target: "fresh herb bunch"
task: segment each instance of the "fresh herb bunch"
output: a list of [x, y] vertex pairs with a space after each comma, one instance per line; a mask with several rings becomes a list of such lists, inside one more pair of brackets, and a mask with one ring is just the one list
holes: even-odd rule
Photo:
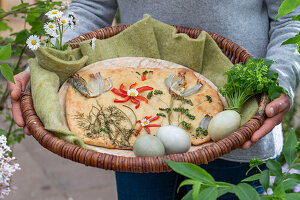
[[257, 94], [262, 93], [267, 93], [270, 99], [273, 100], [279, 97], [281, 93], [287, 93], [282, 87], [280, 87], [278, 81], [277, 83], [278, 74], [268, 70], [274, 61], [266, 59], [250, 58], [244, 66], [240, 63], [235, 65], [230, 69], [223, 74], [228, 76], [227, 82], [224, 86], [224, 89], [219, 89], [219, 91], [222, 95], [227, 97], [230, 105], [229, 109], [235, 110], [239, 113], [243, 104], [250, 98]]

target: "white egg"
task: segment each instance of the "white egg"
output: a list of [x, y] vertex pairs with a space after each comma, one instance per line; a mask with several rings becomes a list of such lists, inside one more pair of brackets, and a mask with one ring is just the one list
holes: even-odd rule
[[177, 126], [169, 125], [158, 128], [156, 135], [162, 142], [165, 148], [166, 154], [170, 154], [183, 153], [187, 152], [190, 148], [191, 144], [190, 136], [187, 134], [185, 130]]
[[138, 137], [133, 146], [133, 150], [135, 155], [138, 157], [146, 157], [157, 156], [161, 156], [165, 154], [165, 150], [163, 145], [161, 141], [156, 137], [151, 135], [146, 134]]
[[238, 129], [240, 126], [241, 119], [240, 114], [235, 111], [231, 110], [227, 110], [219, 113], [214, 117], [211, 120], [208, 127], [208, 135], [210, 136], [213, 141], [217, 141], [226, 137]]

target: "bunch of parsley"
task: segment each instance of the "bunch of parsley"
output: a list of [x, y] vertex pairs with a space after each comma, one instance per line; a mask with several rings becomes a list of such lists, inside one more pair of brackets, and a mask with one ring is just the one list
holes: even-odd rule
[[222, 95], [227, 97], [230, 106], [228, 109], [234, 110], [239, 112], [243, 104], [250, 98], [257, 94], [262, 93], [267, 93], [270, 99], [273, 100], [279, 97], [281, 93], [287, 93], [283, 88], [279, 86], [278, 81], [277, 83], [278, 74], [269, 70], [270, 66], [275, 62], [271, 60], [255, 58], [250, 58], [244, 66], [240, 63], [235, 65], [230, 69], [223, 74], [228, 76], [228, 80], [223, 89], [219, 89], [219, 91]]

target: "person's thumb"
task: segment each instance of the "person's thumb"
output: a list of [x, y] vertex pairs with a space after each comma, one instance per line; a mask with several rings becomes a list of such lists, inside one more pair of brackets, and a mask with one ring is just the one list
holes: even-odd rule
[[284, 94], [280, 94], [282, 95], [278, 98], [269, 103], [266, 108], [266, 114], [268, 117], [272, 117], [288, 109], [289, 109], [290, 105], [290, 100], [288, 96]]
[[25, 90], [26, 84], [28, 81], [30, 77], [30, 73], [26, 71], [24, 71], [14, 76], [14, 78], [15, 84], [11, 82], [8, 81], [7, 84], [9, 93], [10, 93], [12, 101], [16, 101], [20, 98], [21, 92]]

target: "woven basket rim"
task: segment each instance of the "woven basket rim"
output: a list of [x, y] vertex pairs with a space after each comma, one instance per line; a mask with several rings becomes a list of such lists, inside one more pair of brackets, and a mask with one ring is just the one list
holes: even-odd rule
[[[92, 151], [71, 144], [60, 139], [50, 132], [46, 130], [36, 114], [33, 107], [32, 97], [29, 91], [22, 92], [21, 103], [22, 114], [27, 126], [35, 139], [44, 147], [60, 156], [86, 165], [110, 170], [126, 172], [142, 173], [157, 172], [155, 173], [171, 171], [171, 169], [163, 159], [167, 159], [179, 162], [187, 162], [197, 164], [195, 165], [205, 164], [237, 148], [246, 141], [250, 139], [251, 135], [260, 127], [265, 119], [264, 111], [268, 101], [267, 95], [263, 94], [259, 97], [259, 108], [256, 114], [243, 126], [229, 136], [219, 141], [194, 151], [181, 154], [175, 154], [156, 157], [126, 157]], [[227, 57], [235, 64], [241, 61], [244, 63], [252, 56], [247, 50], [228, 39], [216, 33], [207, 32], [217, 43]], [[122, 25], [107, 27], [81, 35], [69, 41], [71, 43], [79, 42], [93, 38], [102, 39], [111, 37], [119, 33], [131, 25], [127, 25]], [[197, 38], [202, 30], [186, 27], [173, 25], [179, 33], [185, 33], [192, 38]], [[71, 44], [70, 47], [75, 48], [79, 45]]]

